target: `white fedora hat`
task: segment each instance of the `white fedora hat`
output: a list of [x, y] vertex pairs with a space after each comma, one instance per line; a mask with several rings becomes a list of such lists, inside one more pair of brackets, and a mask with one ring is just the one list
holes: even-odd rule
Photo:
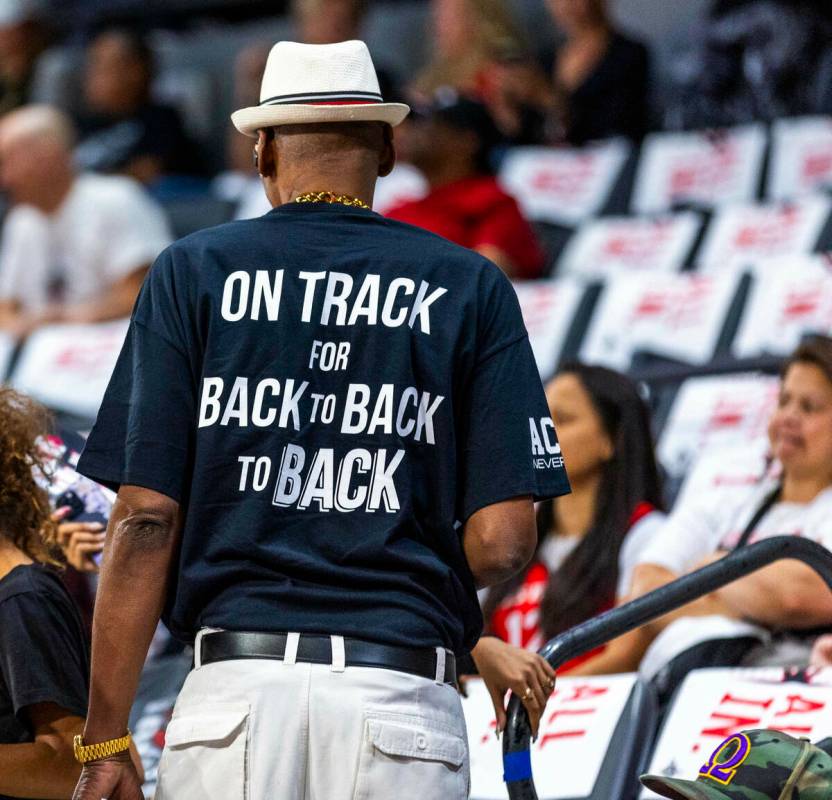
[[398, 125], [411, 110], [406, 104], [384, 102], [370, 54], [364, 42], [354, 40], [334, 44], [312, 45], [283, 41], [274, 45], [269, 54], [262, 81], [259, 105], [238, 110], [231, 115], [233, 123], [240, 132], [255, 138], [259, 129], [291, 124], [330, 122], [375, 121]]

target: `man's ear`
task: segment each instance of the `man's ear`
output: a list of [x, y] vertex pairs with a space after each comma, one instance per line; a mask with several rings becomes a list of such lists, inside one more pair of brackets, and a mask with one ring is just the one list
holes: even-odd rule
[[396, 152], [394, 143], [393, 128], [388, 124], [383, 124], [383, 147], [379, 163], [378, 176], [384, 177], [390, 174], [394, 167], [396, 162]]
[[260, 129], [258, 132], [258, 138], [254, 148], [255, 160], [255, 165], [261, 177], [266, 178], [274, 178], [276, 175], [277, 167], [275, 149], [273, 145], [274, 141], [274, 132], [270, 129]]

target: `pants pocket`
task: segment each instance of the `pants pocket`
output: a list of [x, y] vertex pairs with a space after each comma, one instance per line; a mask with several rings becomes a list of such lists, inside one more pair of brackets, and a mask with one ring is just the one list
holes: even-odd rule
[[429, 719], [409, 716], [398, 719], [368, 715], [365, 721], [365, 732], [356, 780], [354, 800], [374, 800], [378, 798], [395, 796], [396, 800], [465, 800], [468, 795], [468, 763], [467, 744], [463, 736], [438, 727]]
[[248, 796], [248, 783], [247, 768], [249, 705], [245, 703], [205, 703], [198, 706], [176, 709], [165, 734], [165, 746], [160, 762], [156, 800], [182, 800], [186, 798], [200, 798], [204, 800], [245, 800]]

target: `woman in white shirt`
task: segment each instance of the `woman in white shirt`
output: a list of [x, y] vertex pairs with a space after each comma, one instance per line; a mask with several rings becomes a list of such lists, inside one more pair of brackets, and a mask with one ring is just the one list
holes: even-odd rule
[[[676, 509], [641, 556], [630, 585], [629, 598], [640, 596], [721, 557], [740, 545], [779, 535], [801, 535], [832, 549], [832, 339], [818, 336], [801, 345], [787, 361], [783, 371], [779, 403], [769, 422], [770, 453], [780, 472], [776, 478], [769, 475], [749, 489], [734, 489], [724, 495], [704, 497]], [[730, 584], [701, 599], [614, 641], [604, 652], [580, 666], [576, 674], [603, 674], [635, 670], [648, 652], [641, 671], [649, 676], [685, 649], [710, 640], [727, 640], [739, 636], [766, 639], [771, 631], [807, 632], [832, 624], [832, 592], [812, 569], [798, 561], [780, 561]], [[793, 647], [785, 660], [799, 659]]]

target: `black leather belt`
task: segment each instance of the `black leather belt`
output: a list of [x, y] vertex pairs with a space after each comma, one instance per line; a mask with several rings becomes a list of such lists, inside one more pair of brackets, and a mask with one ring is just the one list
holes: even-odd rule
[[[416, 675], [434, 680], [436, 676], [437, 656], [435, 649], [421, 648], [410, 648], [378, 644], [344, 636], [345, 666], [355, 666], [390, 669]], [[221, 631], [204, 634], [201, 639], [200, 663], [205, 664], [221, 661], [245, 659], [266, 659], [283, 660], [286, 648], [287, 634], [254, 632]], [[301, 663], [331, 664], [333, 660], [330, 636], [301, 633], [299, 639], [296, 660]], [[446, 649], [445, 654], [444, 683], [456, 684], [455, 656]]]

